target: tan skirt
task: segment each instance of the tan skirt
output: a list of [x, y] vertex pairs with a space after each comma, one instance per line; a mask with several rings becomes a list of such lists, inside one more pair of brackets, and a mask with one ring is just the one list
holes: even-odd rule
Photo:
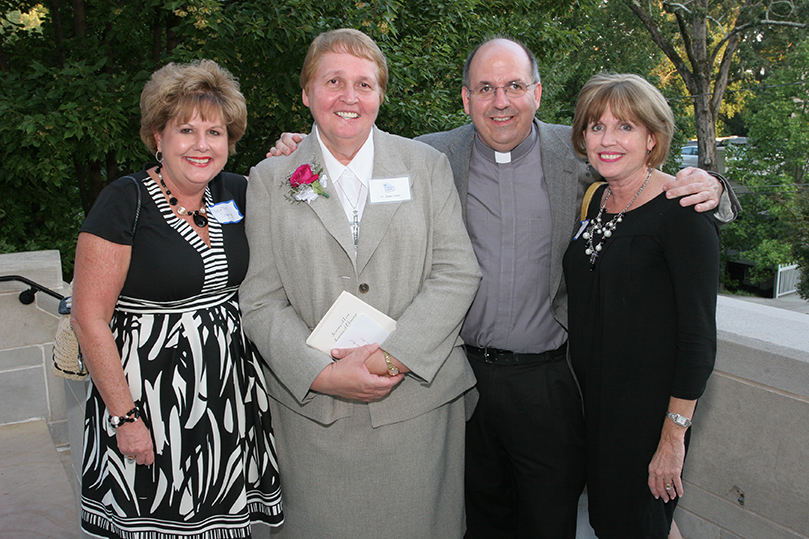
[[307, 419], [270, 399], [277, 447], [286, 521], [281, 527], [272, 530], [272, 537], [295, 539], [402, 539], [425, 538], [460, 539], [465, 531], [463, 500], [464, 442], [465, 428], [464, 402], [462, 396], [449, 403], [408, 421], [372, 428], [368, 406], [360, 403], [353, 407], [353, 415], [326, 426]]

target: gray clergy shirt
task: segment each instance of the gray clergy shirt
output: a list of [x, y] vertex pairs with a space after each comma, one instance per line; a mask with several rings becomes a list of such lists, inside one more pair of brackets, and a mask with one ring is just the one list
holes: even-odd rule
[[542, 169], [539, 138], [534, 125], [531, 135], [508, 154], [497, 154], [476, 136], [470, 161], [467, 206], [467, 227], [483, 276], [479, 289], [463, 325], [461, 335], [465, 343], [478, 347], [491, 347], [522, 353], [538, 353], [559, 348], [567, 338], [566, 330], [554, 319], [550, 309], [551, 214], [547, 191]]

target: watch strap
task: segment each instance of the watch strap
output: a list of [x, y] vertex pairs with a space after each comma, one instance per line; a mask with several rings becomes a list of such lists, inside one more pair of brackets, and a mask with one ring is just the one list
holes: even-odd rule
[[383, 350], [383, 354], [386, 362], [388, 375], [392, 377], [398, 375], [400, 372], [398, 368], [392, 363], [390, 354]]
[[688, 428], [691, 426], [692, 422], [690, 418], [681, 415], [673, 412], [667, 411], [666, 416], [679, 426], [684, 428]]

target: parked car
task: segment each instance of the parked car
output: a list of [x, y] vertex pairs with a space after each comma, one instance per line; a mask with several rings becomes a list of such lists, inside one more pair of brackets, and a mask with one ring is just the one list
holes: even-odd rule
[[689, 166], [694, 167], [698, 167], [698, 147], [695, 145], [687, 145], [682, 147], [680, 156], [679, 165], [681, 169]]

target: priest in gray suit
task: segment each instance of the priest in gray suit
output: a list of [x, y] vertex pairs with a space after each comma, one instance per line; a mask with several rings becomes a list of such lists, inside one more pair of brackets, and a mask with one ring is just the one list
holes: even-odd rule
[[[467, 228], [484, 278], [460, 332], [475, 375], [480, 398], [471, 420], [467, 422], [465, 482], [467, 539], [489, 538], [574, 539], [576, 532], [577, 505], [584, 484], [583, 427], [580, 394], [566, 357], [567, 295], [562, 273], [562, 256], [577, 228], [579, 210], [585, 189], [598, 178], [573, 151], [570, 127], [537, 121], [542, 89], [535, 57], [526, 47], [509, 39], [493, 38], [472, 51], [465, 62], [462, 95], [464, 108], [473, 123], [453, 130], [418, 137], [449, 157]], [[669, 188], [669, 197], [692, 195], [683, 199], [703, 211], [716, 208], [723, 190], [718, 180], [698, 169], [684, 169]], [[294, 150], [299, 137], [286, 135], [271, 152], [274, 156]], [[717, 217], [729, 221], [739, 206], [725, 197]]]

